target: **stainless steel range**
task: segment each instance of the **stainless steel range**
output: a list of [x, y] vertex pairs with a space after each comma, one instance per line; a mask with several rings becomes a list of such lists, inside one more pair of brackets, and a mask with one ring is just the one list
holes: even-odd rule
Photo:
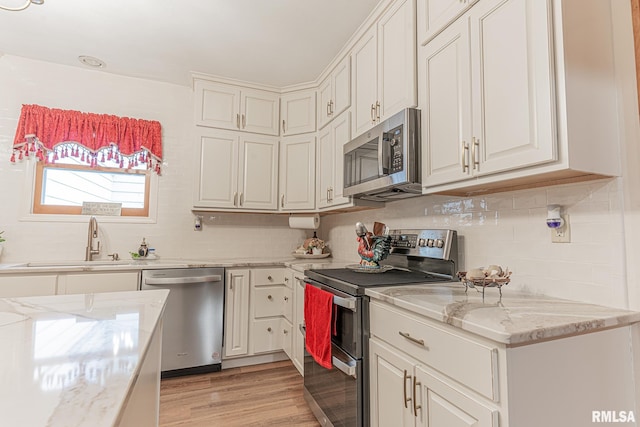
[[332, 339], [332, 369], [324, 369], [309, 355], [305, 355], [304, 370], [304, 392], [305, 398], [321, 424], [327, 426], [363, 427], [369, 425], [369, 370], [368, 366], [369, 312], [369, 298], [364, 295], [366, 288], [412, 284], [441, 283], [455, 281], [458, 264], [457, 232], [453, 230], [438, 230], [405, 229], [390, 231], [391, 245], [390, 255], [382, 263], [385, 271], [377, 274], [364, 272], [358, 268], [320, 269], [305, 270], [305, 281], [308, 286], [315, 286], [333, 294], [334, 314], [332, 320], [335, 329]]

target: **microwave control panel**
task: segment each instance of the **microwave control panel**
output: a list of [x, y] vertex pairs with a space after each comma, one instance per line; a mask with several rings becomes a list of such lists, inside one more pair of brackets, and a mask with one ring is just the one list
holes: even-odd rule
[[391, 174], [403, 171], [403, 144], [402, 125], [391, 130], [384, 135], [384, 140], [388, 142], [390, 149], [390, 162], [389, 173]]

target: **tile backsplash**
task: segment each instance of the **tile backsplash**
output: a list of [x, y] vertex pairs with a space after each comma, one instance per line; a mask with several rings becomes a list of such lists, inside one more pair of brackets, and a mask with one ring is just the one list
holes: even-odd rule
[[[438, 196], [426, 196], [390, 203], [383, 209], [323, 217], [323, 229], [336, 257], [357, 261], [354, 225], [360, 220], [370, 227], [375, 220], [384, 222], [391, 228], [448, 228], [458, 230], [460, 270], [495, 264], [509, 267], [513, 272], [512, 281], [504, 291], [511, 287], [526, 289], [532, 292], [626, 308], [625, 259], [622, 213], [620, 207], [621, 192], [619, 179], [604, 180], [465, 198]], [[548, 204], [560, 204], [569, 216], [571, 243], [551, 243], [551, 230], [546, 227], [547, 208]]]

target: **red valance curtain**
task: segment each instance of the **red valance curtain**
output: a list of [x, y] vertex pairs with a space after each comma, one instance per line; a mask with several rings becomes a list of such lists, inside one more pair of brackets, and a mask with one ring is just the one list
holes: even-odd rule
[[86, 162], [94, 167], [106, 161], [116, 162], [116, 167], [125, 168], [131, 167], [139, 162], [147, 162], [147, 167], [159, 173], [162, 156], [161, 126], [159, 122], [101, 114], [87, 113], [69, 110], [53, 109], [37, 105], [23, 105], [14, 140], [11, 162], [16, 162], [16, 155], [19, 160], [32, 154], [39, 160], [54, 162], [61, 157], [71, 156], [80, 157], [80, 153], [75, 143], [83, 147], [82, 156], [84, 160], [86, 150]]

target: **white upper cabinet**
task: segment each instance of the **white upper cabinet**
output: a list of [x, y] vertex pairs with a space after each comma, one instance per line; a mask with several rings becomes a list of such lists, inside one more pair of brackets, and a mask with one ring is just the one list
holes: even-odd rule
[[312, 132], [316, 130], [316, 90], [302, 90], [281, 95], [281, 135], [286, 136]]
[[343, 146], [350, 140], [351, 128], [351, 116], [350, 111], [346, 111], [332, 121], [330, 125], [324, 128], [319, 132], [317, 156], [318, 160], [317, 199], [317, 207], [321, 209], [349, 203], [353, 200], [348, 197], [343, 196], [343, 177], [344, 173], [343, 162], [344, 157], [343, 150]]
[[[612, 48], [611, 10], [607, 2], [589, 1], [589, 5], [567, 2], [560, 5], [550, 1], [510, 0], [481, 0], [419, 50], [419, 105], [422, 111], [422, 177], [425, 193], [447, 191], [452, 194], [506, 188], [543, 182], [548, 183], [619, 174], [618, 156], [619, 150], [616, 110], [615, 71]], [[583, 76], [586, 68], [599, 70], [599, 78], [611, 84], [595, 85]], [[581, 13], [582, 6], [596, 12], [588, 14]]]
[[196, 79], [194, 85], [196, 125], [201, 126], [244, 131], [272, 135], [278, 135], [279, 129], [279, 93], [273, 92]]
[[316, 157], [315, 136], [306, 134], [284, 138], [280, 144], [280, 209], [285, 211], [294, 210], [311, 210], [315, 208], [315, 169]]
[[278, 142], [276, 138], [256, 135], [249, 135], [233, 132], [201, 130], [197, 148], [198, 157], [196, 190], [194, 208], [208, 208], [260, 210], [277, 210]]
[[318, 90], [318, 102], [317, 106], [318, 120], [318, 127], [322, 128], [332, 120], [348, 108], [351, 104], [351, 58], [347, 56], [339, 62], [331, 72], [320, 84]]
[[353, 136], [361, 134], [381, 121], [407, 107], [417, 106], [416, 83], [416, 19], [415, 0], [401, 0], [394, 3], [360, 39], [353, 48], [351, 53], [353, 65], [352, 75], [354, 108], [354, 123]]
[[417, 39], [419, 44], [424, 44], [431, 39], [478, 0], [417, 0]]

